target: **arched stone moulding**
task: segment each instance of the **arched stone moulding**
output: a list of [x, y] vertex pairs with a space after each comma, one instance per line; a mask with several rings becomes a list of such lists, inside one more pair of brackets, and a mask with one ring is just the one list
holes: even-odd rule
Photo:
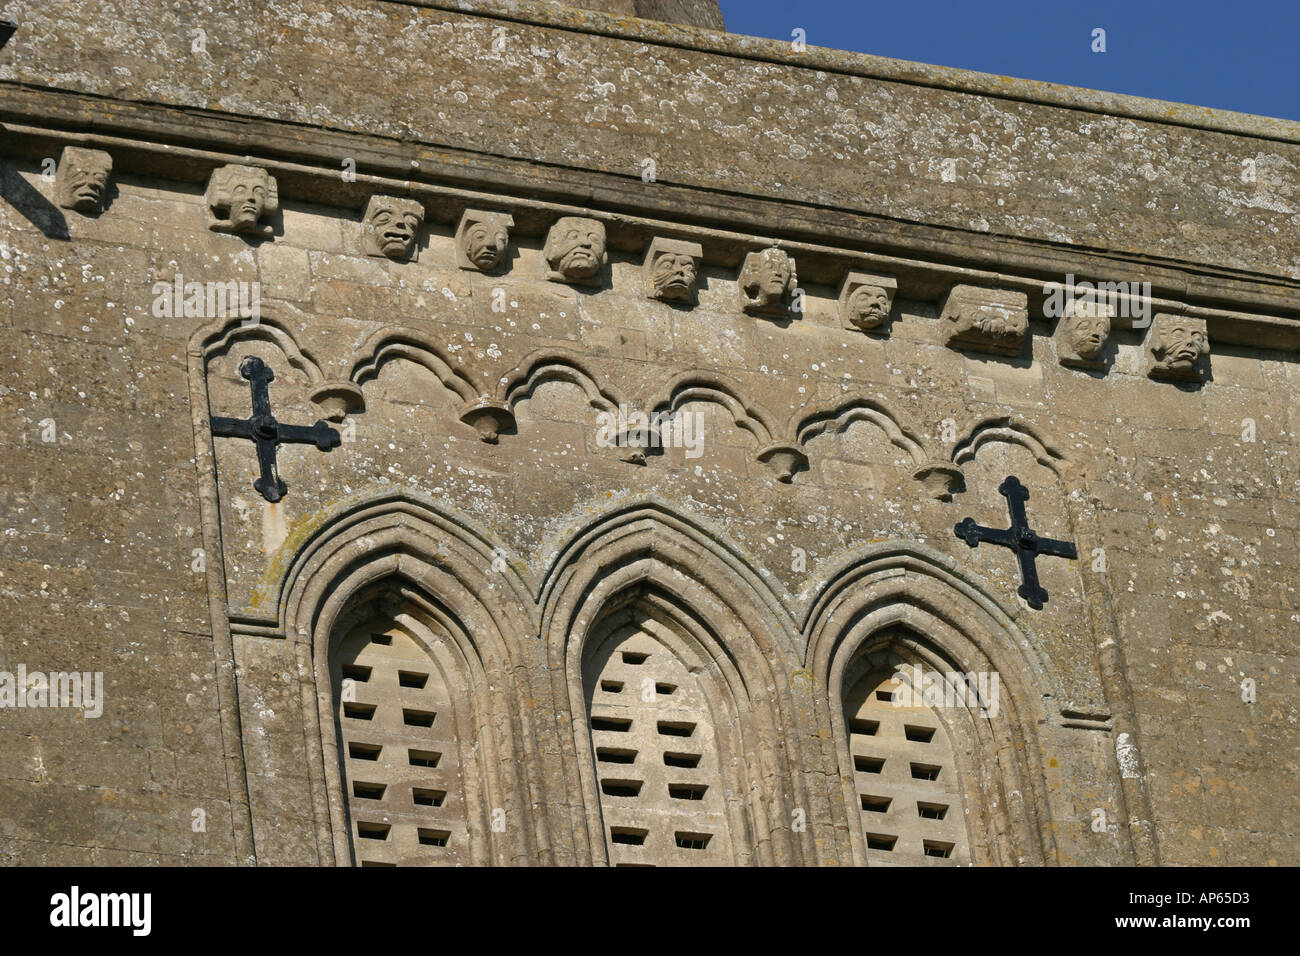
[[385, 485], [363, 488], [302, 519], [270, 559], [254, 594], [246, 623], [259, 623], [273, 630], [268, 636], [290, 637], [292, 629], [303, 624], [304, 582], [315, 579], [318, 567], [327, 562], [346, 562], [377, 549], [394, 534], [412, 546], [418, 543], [427, 553], [449, 561], [453, 546], [464, 565], [491, 568], [494, 559], [506, 554], [504, 570], [492, 572], [493, 595], [508, 595], [507, 606], [532, 606], [534, 590], [517, 561], [469, 519], [452, 512], [416, 490]]
[[804, 410], [793, 416], [790, 428], [799, 446], [806, 447], [809, 441], [823, 433], [836, 434], [844, 432], [855, 421], [869, 421], [881, 428], [890, 442], [909, 456], [914, 466], [913, 477], [925, 486], [930, 496], [943, 501], [951, 500], [952, 494], [961, 487], [961, 471], [936, 461], [925, 438], [915, 427], [904, 423], [880, 401], [866, 396], [856, 396], [825, 404], [810, 411]]
[[460, 363], [447, 356], [430, 333], [406, 327], [390, 328], [386, 327], [372, 334], [359, 348], [360, 357], [354, 364], [347, 379], [360, 386], [377, 377], [383, 364], [395, 358], [402, 358], [420, 365], [432, 372], [444, 386], [463, 401], [469, 401], [478, 396], [478, 391], [465, 373], [457, 367]]
[[198, 473], [200, 522], [206, 567], [206, 580], [213, 635], [213, 650], [226, 774], [238, 789], [232, 791], [232, 818], [234, 842], [239, 859], [249, 866], [256, 863], [256, 847], [235, 675], [234, 631], [237, 626], [229, 611], [215, 456], [211, 427], [211, 408], [208, 386], [209, 362], [242, 342], [263, 341], [277, 346], [291, 366], [301, 370], [316, 387], [324, 380], [319, 362], [299, 346], [292, 332], [282, 320], [272, 314], [253, 324], [237, 318], [216, 320], [197, 328], [187, 343], [187, 362], [192, 430], [195, 444], [195, 462]]
[[683, 405], [690, 402], [708, 402], [718, 405], [728, 412], [734, 424], [753, 435], [759, 443], [756, 459], [771, 469], [778, 481], [789, 484], [796, 472], [807, 467], [807, 457], [801, 449], [779, 439], [776, 418], [759, 403], [744, 401], [733, 379], [712, 370], [694, 369], [675, 375], [659, 393], [664, 396], [653, 406], [653, 413], [676, 414]]
[[899, 421], [898, 417], [880, 401], [866, 397], [852, 397], [799, 413], [793, 431], [799, 443], [806, 445], [808, 441], [824, 433], [843, 433], [855, 421], [869, 421], [881, 428], [891, 443], [908, 455], [917, 466], [923, 464], [931, 457], [924, 437], [914, 428]]
[[1010, 416], [994, 416], [981, 419], [968, 427], [953, 447], [950, 459], [953, 464], [959, 466], [973, 459], [982, 445], [989, 442], [1002, 442], [1019, 445], [1027, 449], [1038, 463], [1046, 467], [1063, 480], [1072, 474], [1073, 468], [1070, 459], [1037, 428]]
[[458, 367], [461, 363], [449, 358], [430, 333], [406, 327], [382, 328], [370, 336], [360, 348], [361, 357], [354, 364], [347, 380], [359, 389], [378, 376], [383, 363], [395, 359], [403, 359], [416, 363], [433, 373], [440, 383], [462, 401], [460, 419], [479, 431], [484, 441], [495, 442], [499, 428], [490, 428], [491, 414], [484, 415], [482, 410], [489, 405], [468, 376]]
[[[813, 674], [818, 721], [825, 739], [834, 742], [845, 806], [851, 813], [857, 802], [843, 710], [846, 672], [860, 654], [887, 650], [930, 671], [997, 672], [1002, 687], [997, 716], [940, 714], [966, 764], [961, 770], [977, 785], [965, 798], [982, 816], [983, 831], [972, 831], [977, 862], [1005, 864], [1054, 862], [1056, 857], [1038, 727], [1059, 709], [1061, 683], [1052, 663], [1018, 626], [1014, 609], [1005, 608], [986, 591], [956, 571], [952, 560], [919, 545], [876, 545], [847, 563], [825, 583], [810, 609], [803, 628], [808, 642], [805, 667]], [[866, 848], [855, 820], [848, 821], [853, 859], [861, 865], [866, 862]]]
[[[396, 620], [446, 674], [450, 669], [444, 657], [451, 656], [468, 683], [469, 700], [462, 702], [458, 719], [474, 729], [479, 761], [464, 765], [467, 803], [471, 810], [471, 851], [473, 862], [502, 864], [529, 853], [539, 843], [533, 826], [526, 822], [529, 785], [520, 772], [525, 766], [536, 770], [536, 761], [519, 758], [538, 744], [525, 703], [533, 696], [527, 687], [512, 686], [524, 671], [511, 658], [514, 648], [499, 632], [487, 627], [466, 582], [411, 553], [387, 553], [348, 568], [330, 580], [330, 594], [319, 604], [319, 616], [307, 642], [299, 642], [299, 658], [310, 657], [303, 693], [303, 714], [316, 714], [317, 724], [306, 729], [318, 831], [327, 824], [334, 863], [345, 863], [350, 855], [345, 791], [341, 777], [334, 714], [337, 707], [329, 677], [330, 644], [344, 628], [339, 625], [340, 616], [360, 608], [375, 588], [387, 600], [401, 600]], [[512, 847], [511, 826], [501, 836], [492, 832], [489, 821], [492, 809], [503, 808], [525, 845]], [[450, 637], [449, 641], [435, 635], [429, 620]], [[469, 803], [470, 794], [482, 787], [478, 805]]]
[[605, 826], [591, 742], [584, 682], [586, 657], [611, 633], [624, 624], [634, 624], [651, 632], [701, 682], [712, 726], [725, 731], [714, 736], [717, 751], [714, 758], [720, 770], [726, 796], [726, 825], [732, 844], [734, 865], [757, 863], [760, 826], [753, 818], [750, 803], [742, 795], [750, 793], [762, 776], [749, 770], [764, 762], [758, 752], [765, 748], [759, 727], [775, 728], [751, 713], [750, 693], [739, 670], [728, 657], [709, 621], [716, 608], [697, 615], [691, 601], [703, 598], [688, 587], [686, 593], [666, 593], [654, 567], [648, 563], [625, 566], [601, 579], [591, 602], [581, 613], [592, 618], [577, 621], [563, 650], [581, 785], [587, 802], [594, 863], [606, 863]]
[[758, 601], [764, 620], [781, 622], [780, 628], [772, 632], [784, 635], [800, 657], [803, 651], [789, 612], [792, 597], [774, 580], [757, 572], [758, 563], [741, 549], [724, 533], [705, 522], [683, 513], [674, 505], [655, 496], [647, 496], [620, 503], [592, 519], [587, 509], [577, 512], [573, 521], [559, 524], [559, 529], [542, 546], [541, 553], [552, 556], [538, 585], [538, 604], [542, 609], [541, 625], [544, 631], [549, 626], [546, 609], [554, 605], [554, 593], [588, 548], [600, 539], [622, 533], [620, 529], [661, 529], [664, 539], [689, 541], [694, 549], [709, 555], [709, 567], [717, 567], [723, 581], [735, 582], [728, 590], [738, 602], [747, 595]]
[[454, 613], [429, 596], [426, 588], [410, 581], [396, 562], [379, 561], [376, 565], [382, 576], [352, 593], [349, 602], [312, 652], [323, 773], [334, 864], [344, 864], [354, 855], [348, 818], [348, 784], [340, 770], [343, 758], [335, 720], [338, 706], [330, 671], [330, 660], [339, 641], [351, 629], [378, 615], [399, 629], [421, 649], [448, 691], [455, 725], [472, 733], [472, 745], [463, 733], [457, 735], [462, 796], [469, 820], [470, 862], [475, 865], [508, 863], [513, 856], [503, 841], [491, 839], [491, 809], [500, 808], [519, 825], [518, 779], [502, 782], [500, 772], [518, 769], [513, 733], [498, 741], [499, 715], [507, 712], [511, 702], [492, 699], [504, 695], [489, 683], [488, 674], [500, 673], [500, 662], [482, 659], [482, 651]]
[[348, 380], [327, 379], [321, 365], [310, 352], [300, 346], [285, 320], [276, 316], [264, 316], [255, 321], [239, 319], [221, 320], [201, 328], [192, 336], [190, 346], [191, 356], [200, 358], [205, 370], [212, 357], [226, 353], [239, 342], [250, 341], [269, 342], [279, 348], [290, 366], [304, 372], [311, 386], [309, 398], [324, 419], [341, 422], [347, 415], [361, 411], [365, 405], [360, 389]]
[[[837, 766], [839, 741], [827, 703], [830, 666], [824, 647], [840, 648], [869, 621], [871, 634], [901, 621], [936, 645], [927, 660], [937, 669], [998, 670], [1015, 706], [1001, 711], [1009, 736], [1033, 756], [1037, 744], [1022, 725], [1059, 701], [1059, 681], [1051, 663], [1018, 628], [1015, 608], [1004, 608], [950, 559], [918, 546], [878, 545], [847, 558], [817, 587], [801, 633], [793, 624], [791, 595], [771, 584], [725, 536], [655, 500], [639, 500], [561, 530], [527, 562], [554, 555], [541, 579], [530, 579], [526, 566], [470, 522], [414, 492], [370, 488], [306, 521], [271, 563], [256, 620], [242, 621], [243, 632], [286, 637], [295, 645], [304, 675], [303, 713], [317, 715], [307, 731], [320, 859], [347, 859], [346, 809], [337, 774], [330, 684], [321, 677], [339, 621], [371, 600], [398, 601], [401, 626], [427, 644], [429, 628], [452, 634], [456, 665], [469, 675], [476, 725], [492, 735], [500, 763], [518, 764], [518, 777], [487, 778], [487, 757], [479, 763], [485, 806], [527, 813], [522, 793], [544, 794], [547, 774], [564, 793], [583, 793], [583, 804], [530, 823], [526, 836], [491, 838], [474, 850], [490, 863], [528, 858], [601, 863], [605, 849], [582, 687], [582, 650], [617, 615], [643, 615], [690, 665], [708, 672], [723, 714], [738, 728], [732, 752], [744, 767], [731, 813], [745, 862], [812, 862], [847, 859], [853, 854], [843, 794], [817, 770], [796, 774], [792, 768]], [[1013, 768], [1024, 785], [1026, 807], [1007, 795], [1011, 823], [1037, 812], [1038, 789], [1026, 770]], [[794, 809], [805, 811], [823, 840], [789, 832]], [[549, 661], [549, 676], [529, 678], [529, 645]], [[1034, 860], [1034, 848], [994, 846], [1001, 859]], [[886, 606], [904, 609], [891, 617], [878, 614]], [[772, 695], [772, 686], [789, 686], [791, 694]], [[504, 554], [504, 570], [492, 566]]]
[[769, 692], [777, 681], [787, 682], [797, 666], [796, 641], [778, 601], [752, 572], [736, 567], [739, 557], [679, 517], [651, 504], [641, 504], [604, 517], [574, 535], [546, 574], [541, 597], [542, 636], [550, 663], [555, 700], [568, 702], [576, 764], [572, 790], [583, 794], [584, 816], [573, 824], [585, 832], [593, 862], [605, 863], [604, 833], [594, 759], [587, 722], [582, 666], [588, 642], [602, 639], [610, 622], [621, 614], [653, 620], [687, 666], [712, 684], [716, 719], [729, 721], [732, 729], [723, 763], [738, 764], [728, 785], [737, 789], [727, 803], [737, 864], [809, 863], [817, 856], [810, 843], [790, 833], [793, 808], [810, 806], [801, 781], [793, 776], [801, 744], [800, 715], [793, 712], [793, 699]]
[[559, 349], [539, 349], [530, 353], [517, 365], [499, 378], [493, 399], [509, 408], [530, 397], [538, 386], [548, 381], [561, 381], [576, 385], [582, 389], [591, 407], [601, 411], [614, 411], [625, 401], [611, 385], [602, 386], [597, 383], [597, 375], [586, 358], [577, 353]]
[[319, 363], [310, 352], [302, 348], [285, 321], [275, 316], [263, 316], [255, 322], [236, 318], [219, 320], [201, 327], [190, 337], [189, 352], [190, 356], [200, 358], [205, 366], [215, 356], [225, 354], [240, 341], [264, 341], [275, 345], [283, 352], [289, 364], [303, 372], [314, 387], [322, 384], [325, 379]]
[[[344, 862], [348, 858], [349, 836], [333, 719], [335, 704], [328, 670], [330, 643], [342, 630], [339, 622], [364, 613], [368, 602], [384, 601], [398, 610], [395, 620], [438, 661], [449, 671], [458, 667], [470, 696], [463, 716], [482, 748], [476, 767], [482, 787], [472, 852], [475, 863], [505, 863], [554, 858], [545, 818], [530, 811], [536, 795], [546, 793], [546, 779], [541, 756], [551, 740], [547, 713], [530, 681], [535, 670], [524, 657], [529, 645], [517, 636], [536, 632], [529, 587], [509, 563], [503, 572], [492, 568], [499, 551], [480, 534], [427, 501], [416, 500], [398, 491], [370, 492], [356, 502], [334, 509], [290, 550], [278, 604], [282, 633], [296, 648], [303, 672], [303, 713], [316, 716], [307, 736], [319, 852], [324, 861]], [[505, 809], [508, 825], [503, 834], [493, 833], [487, 819], [494, 808]]]
[[761, 445], [767, 445], [776, 438], [777, 426], [773, 415], [758, 403], [746, 402], [740, 395], [736, 383], [724, 374], [708, 370], [692, 369], [676, 375], [658, 392], [662, 396], [653, 404], [652, 412], [675, 414], [682, 405], [691, 402], [708, 402], [719, 405], [727, 411], [736, 425], [752, 434]]
[[576, 385], [582, 390], [590, 406], [600, 412], [616, 412], [622, 400], [615, 391], [599, 385], [588, 361], [576, 353], [560, 349], [540, 349], [532, 351], [517, 365], [501, 375], [491, 396], [481, 396], [465, 405], [460, 417], [462, 421], [478, 429], [482, 441], [496, 444], [501, 433], [513, 430], [516, 425], [514, 406], [532, 396], [537, 387], [547, 382], [560, 381]]
[[[1045, 861], [1032, 837], [1036, 827], [1032, 820], [1012, 819], [1018, 794], [1011, 794], [1003, 776], [1014, 762], [1006, 758], [1009, 743], [1014, 746], [1013, 738], [995, 721], [981, 715], [977, 706], [967, 706], [962, 679], [944, 677], [942, 683], [962, 693], [958, 707], [933, 706], [929, 711], [953, 745], [953, 762], [961, 790], [959, 805], [951, 809], [962, 812], [972, 865], [1040, 865]], [[837, 746], [836, 760], [851, 801], [856, 795], [850, 727], [845, 724], [843, 702], [861, 673], [883, 666], [901, 675], [909, 684], [913, 668], [942, 675], [988, 670], [986, 665], [962, 668], [934, 647], [925, 635], [942, 629], [935, 622], [922, 623], [910, 608], [893, 608], [863, 625], [871, 630], [832, 665], [827, 696]], [[870, 865], [863, 852], [861, 827], [853, 829], [856, 801], [848, 803], [853, 855], [856, 865]], [[999, 705], [1005, 705], [1009, 694], [999, 689]], [[1011, 787], [1018, 786], [1022, 777], [1011, 777]]]

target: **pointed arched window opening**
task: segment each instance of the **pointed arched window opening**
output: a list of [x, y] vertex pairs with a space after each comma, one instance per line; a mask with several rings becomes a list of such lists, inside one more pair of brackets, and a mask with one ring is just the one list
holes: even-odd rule
[[468, 821], [460, 753], [460, 733], [444, 677], [421, 645], [391, 618], [373, 618], [349, 629], [329, 656], [336, 725], [354, 863], [361, 866], [393, 866], [454, 865], [470, 863]]
[[844, 715], [857, 802], [853, 810], [860, 823], [870, 865], [966, 864], [971, 858], [963, 793], [952, 741], [936, 711], [926, 704], [922, 693], [912, 693], [912, 685], [896, 678], [896, 666], [873, 667], [863, 662], [866, 672], [851, 683], [844, 699]]
[[587, 653], [582, 672], [608, 857], [615, 866], [676, 865], [729, 865], [734, 862], [726, 812], [726, 797], [716, 743], [717, 729], [701, 682], [658, 635], [653, 621], [617, 625]]

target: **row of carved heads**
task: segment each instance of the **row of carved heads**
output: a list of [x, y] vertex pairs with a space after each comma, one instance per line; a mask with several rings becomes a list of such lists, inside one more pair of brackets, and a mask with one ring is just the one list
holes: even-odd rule
[[[1025, 293], [958, 284], [950, 290], [941, 312], [946, 344], [956, 349], [1005, 355], [1019, 355], [1029, 329], [1028, 300]], [[1143, 346], [1147, 356], [1146, 373], [1151, 379], [1193, 383], [1202, 382], [1208, 375], [1210, 350], [1205, 320], [1191, 316], [1159, 312], [1151, 318]], [[1097, 371], [1105, 367], [1105, 352], [1117, 306], [1101, 299], [1081, 297], [1067, 300], [1055, 331], [1057, 359], [1064, 366]]]
[[[1144, 344], [1147, 357], [1147, 375], [1153, 379], [1198, 384], [1208, 376], [1210, 348], [1205, 319], [1180, 314], [1158, 313], [1151, 318]], [[1089, 370], [1101, 370], [1105, 364], [1104, 353], [1116, 307], [1107, 303], [1081, 298], [1067, 302], [1056, 332], [1058, 358], [1062, 365]]]
[[[947, 345], [960, 350], [1018, 356], [1029, 330], [1028, 298], [1021, 292], [958, 283], [947, 294], [940, 316]], [[231, 164], [213, 170], [205, 194], [210, 230], [266, 238], [274, 231], [265, 220], [279, 210], [277, 180], [261, 167]], [[1155, 314], [1146, 337], [1147, 374], [1154, 379], [1191, 382], [1203, 381], [1208, 371], [1209, 344], [1204, 320], [1184, 315]], [[591, 217], [563, 216], [550, 227], [543, 250], [549, 280], [596, 287], [608, 259], [604, 223]], [[738, 273], [738, 306], [747, 314], [776, 319], [789, 317], [799, 285], [794, 258], [774, 245], [747, 254]], [[364, 249], [368, 255], [406, 262], [418, 255], [417, 237], [426, 213], [418, 199], [374, 194], [363, 213]], [[656, 236], [650, 243], [642, 268], [647, 296], [681, 306], [694, 305], [703, 250], [698, 242]], [[1101, 370], [1115, 308], [1107, 302], [1076, 298], [1067, 301], [1056, 331], [1057, 353], [1062, 366]], [[69, 146], [64, 149], [57, 168], [56, 193], [60, 205], [88, 216], [102, 211], [113, 166], [110, 154], [100, 150]], [[509, 213], [468, 208], [462, 215], [454, 239], [458, 266], [490, 274], [504, 268], [514, 220]], [[841, 325], [847, 329], [877, 334], [890, 314], [898, 285], [895, 277], [850, 271], [844, 281], [838, 302]]]

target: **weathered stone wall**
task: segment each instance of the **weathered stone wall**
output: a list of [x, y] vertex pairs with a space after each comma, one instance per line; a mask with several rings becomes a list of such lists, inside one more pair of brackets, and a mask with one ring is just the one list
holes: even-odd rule
[[560, 4], [564, 6], [593, 10], [618, 16], [631, 16], [717, 30], [725, 29], [723, 18], [717, 0], [574, 0]]
[[[286, 624], [295, 563], [340, 518], [396, 490], [424, 511], [450, 516], [506, 566], [488, 602], [509, 603], [511, 670], [492, 675], [528, 699], [535, 794], [509, 810], [534, 837], [503, 837], [506, 860], [584, 862], [572, 730], [543, 625], [547, 584], [572, 542], [622, 509], [644, 506], [690, 521], [726, 561], [752, 618], [725, 635], [738, 657], [761, 658], [775, 679], [749, 690], [785, 716], [760, 753], [779, 764], [760, 861], [853, 862], [825, 685], [818, 663], [820, 604], [844, 571], [903, 547], [913, 565], [882, 570], [863, 589], [952, 576], [937, 614], [999, 622], [1007, 646], [990, 649], [1018, 709], [1041, 856], [1023, 862], [1296, 863], [1296, 665], [1294, 377], [1296, 134], [1240, 136], [1220, 113], [1204, 126], [1037, 103], [1020, 84], [1006, 98], [870, 74], [879, 61], [825, 54], [815, 67], [767, 45], [641, 25], [525, 4], [471, 3], [488, 17], [402, 4], [302, 5], [287, 15], [216, 9], [192, 70], [188, 23], [168, 8], [129, 4], [17, 6], [24, 27], [1, 56], [0, 393], [4, 520], [0, 551], [0, 669], [104, 671], [105, 716], [0, 709], [0, 855], [12, 862], [315, 862], [327, 860], [313, 779], [311, 650]], [[1165, 306], [1209, 322], [1208, 381], [1152, 380], [1142, 324], [1116, 319], [1101, 369], [1066, 368], [1040, 285], [1068, 273], [1153, 282]], [[282, 503], [262, 500], [251, 443], [209, 436], [207, 415], [247, 416], [246, 354], [273, 367], [272, 408], [283, 422], [321, 419], [323, 383], [357, 385], [339, 448], [281, 447]], [[1080, 559], [1039, 558], [1048, 605], [1034, 611], [1014, 597], [1021, 578], [1009, 551], [954, 537], [960, 518], [1005, 527], [1000, 481], [1014, 473], [1030, 490], [1029, 517], [1038, 533], [1077, 542]], [[1010, 355], [949, 347], [944, 302], [954, 284], [1026, 292], [1029, 328]], [[235, 161], [270, 167], [281, 183], [272, 239], [212, 232], [203, 189], [212, 168]], [[700, 457], [672, 448], [639, 464], [598, 443], [598, 413], [618, 404], [702, 415]], [[261, 283], [262, 323], [155, 315], [156, 283], [184, 280]], [[742, 312], [738, 279], [744, 256], [778, 241], [796, 258], [804, 310], [776, 319]], [[94, 217], [63, 209], [40, 164], [73, 141], [114, 154], [108, 208]], [[548, 280], [543, 245], [552, 222], [579, 213], [605, 224], [610, 261], [593, 287]], [[427, 210], [414, 262], [366, 255], [361, 210], [375, 193], [415, 196]], [[458, 267], [454, 235], [463, 209], [509, 210], [515, 221], [505, 267], [490, 275]], [[650, 299], [642, 260], [656, 235], [701, 243], [697, 302]], [[839, 305], [846, 270], [897, 277], [889, 321], [869, 334], [847, 327]], [[479, 394], [510, 409], [515, 424], [489, 443], [462, 417]], [[773, 448], [807, 458], [790, 482], [764, 453]], [[961, 470], [961, 484], [917, 477], [933, 465]], [[808, 810], [806, 834], [788, 833], [791, 809]], [[1260, 181], [1241, 183], [1241, 159], [1253, 157]], [[358, 158], [356, 183], [338, 177], [345, 157]]]
[[[277, 120], [523, 160], [547, 167], [580, 167], [639, 179], [645, 157], [655, 160], [658, 181], [777, 199], [810, 218], [822, 207], [879, 215], [892, 222], [925, 222], [976, 235], [1034, 238], [1104, 255], [1124, 253], [1293, 280], [1300, 278], [1300, 247], [1291, 224], [1297, 205], [1295, 124], [1260, 122], [1261, 136], [1237, 137], [1184, 124], [1207, 112], [1150, 103], [1143, 120], [1128, 115], [1133, 100], [1100, 96], [1071, 109], [1035, 102], [1049, 85], [990, 78], [991, 97], [945, 88], [949, 71], [893, 70], [919, 83], [879, 78], [879, 59], [845, 54], [794, 55], [787, 44], [706, 34], [673, 25], [642, 23], [622, 36], [595, 35], [576, 28], [593, 24], [612, 34], [616, 20], [548, 4], [481, 0], [472, 7], [501, 17], [470, 17], [435, 4], [294, 1], [271, 8], [221, 0], [200, 20], [186, 7], [161, 7], [139, 0], [117, 0], [106, 4], [15, 4], [25, 25], [12, 41], [0, 79], [53, 89]], [[194, 29], [205, 30], [206, 52], [191, 53]], [[1243, 161], [1256, 162], [1257, 182], [1242, 183]], [[58, 39], [75, 37], [77, 57], [69, 58]], [[546, 25], [522, 22], [528, 16], [546, 17]]]

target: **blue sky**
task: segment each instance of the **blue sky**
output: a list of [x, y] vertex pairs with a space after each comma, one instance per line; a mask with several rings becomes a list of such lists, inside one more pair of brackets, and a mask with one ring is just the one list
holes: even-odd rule
[[[800, 0], [720, 0], [728, 31], [789, 41], [795, 27], [805, 30], [808, 44], [1296, 120], [1300, 120], [1300, 0]], [[1106, 31], [1106, 53], [1092, 53], [1092, 30], [1099, 27]]]

